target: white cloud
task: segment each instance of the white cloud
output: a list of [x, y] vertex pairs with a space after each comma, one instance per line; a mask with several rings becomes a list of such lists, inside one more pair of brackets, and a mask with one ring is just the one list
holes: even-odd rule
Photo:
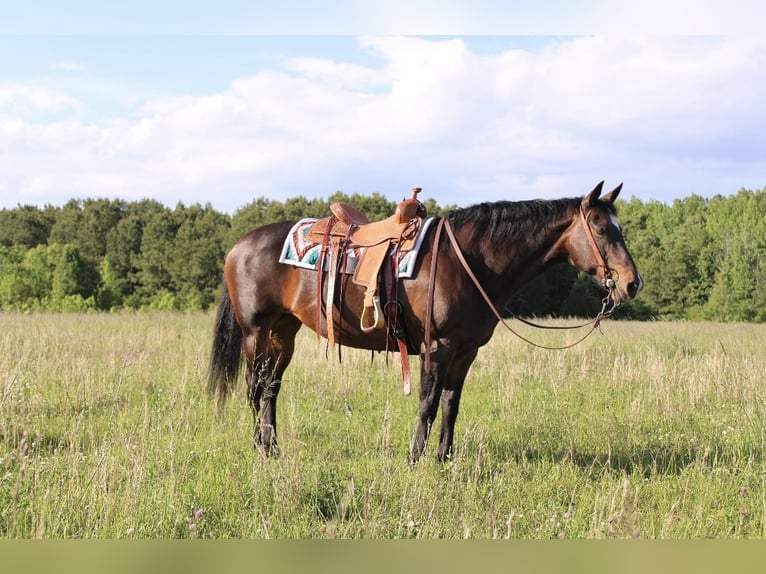
[[385, 75], [376, 70], [364, 66], [334, 61], [324, 58], [305, 58], [290, 58], [284, 63], [288, 69], [307, 79], [320, 81], [329, 85], [351, 90], [372, 90], [384, 86], [388, 81]]
[[61, 91], [19, 83], [0, 83], [0, 113], [9, 113], [19, 116], [35, 113], [55, 113], [79, 108], [81, 104], [78, 100]]
[[378, 190], [398, 199], [410, 186], [422, 186], [440, 202], [464, 204], [489, 199], [568, 195], [586, 192], [597, 180], [626, 181], [626, 192], [665, 200], [695, 192], [707, 195], [732, 192], [741, 186], [765, 186], [762, 135], [766, 126], [766, 42], [753, 37], [649, 37], [599, 36], [560, 41], [536, 52], [517, 50], [485, 55], [472, 52], [464, 41], [393, 37], [361, 37], [359, 47], [378, 56], [378, 67], [308, 57], [285, 60], [284, 71], [266, 70], [233, 81], [226, 90], [200, 97], [183, 95], [144, 102], [135, 115], [87, 123], [77, 116], [45, 122], [34, 115], [41, 112], [74, 113], [85, 105], [62, 92], [22, 85], [0, 86], [0, 150], [2, 203], [64, 201], [73, 196], [157, 197], [170, 203], [208, 201], [223, 209], [233, 209], [258, 196], [328, 195], [336, 190], [367, 193]]

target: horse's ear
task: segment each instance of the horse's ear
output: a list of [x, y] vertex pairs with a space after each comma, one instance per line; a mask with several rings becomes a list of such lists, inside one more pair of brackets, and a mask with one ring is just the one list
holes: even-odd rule
[[601, 198], [602, 200], [608, 202], [612, 205], [617, 198], [622, 188], [623, 184], [624, 183], [620, 183], [620, 184]]
[[605, 181], [602, 181], [596, 185], [596, 186], [589, 194], [584, 197], [582, 202], [584, 208], [588, 208], [594, 206], [601, 193]]

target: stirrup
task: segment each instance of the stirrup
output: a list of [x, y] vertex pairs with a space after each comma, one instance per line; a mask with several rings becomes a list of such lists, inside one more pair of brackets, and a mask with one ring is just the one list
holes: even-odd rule
[[[373, 306], [365, 306], [360, 317], [360, 328], [365, 333], [370, 333], [377, 329], [383, 328], [385, 324], [379, 296], [375, 296], [372, 298]], [[365, 326], [365, 318], [368, 317], [370, 309], [372, 310], [373, 316], [373, 324], [370, 326]]]

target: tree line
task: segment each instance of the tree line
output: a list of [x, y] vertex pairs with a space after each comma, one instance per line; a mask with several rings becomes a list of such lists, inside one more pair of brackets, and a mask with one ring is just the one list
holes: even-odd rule
[[[352, 204], [376, 221], [390, 215], [397, 205], [377, 193], [367, 196], [337, 192], [326, 199], [298, 197], [280, 201], [260, 197], [229, 214], [218, 212], [210, 204], [176, 205], [173, 209], [155, 200], [74, 199], [62, 206], [22, 206], [0, 210], [0, 309], [7, 311], [108, 311], [120, 309], [206, 310], [214, 306], [219, 298], [222, 267], [226, 251], [242, 234], [260, 225], [280, 220], [323, 216], [329, 213], [329, 204], [337, 200]], [[656, 201], [618, 200], [617, 205], [624, 235], [644, 280], [645, 288], [636, 300], [618, 309], [618, 316], [636, 319], [675, 319], [733, 321], [766, 321], [766, 188], [760, 191], [742, 190], [735, 194], [708, 199], [695, 195], [668, 204]], [[512, 302], [507, 313], [528, 316], [592, 316], [599, 310], [601, 296], [592, 282], [567, 265], [556, 266], [529, 284]], [[425, 202], [430, 215], [443, 215], [456, 206], [440, 206], [431, 198]]]

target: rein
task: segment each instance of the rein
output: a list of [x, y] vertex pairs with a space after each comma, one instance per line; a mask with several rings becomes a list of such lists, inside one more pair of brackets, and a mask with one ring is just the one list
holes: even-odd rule
[[[583, 324], [574, 326], [542, 326], [517, 317], [522, 322], [533, 327], [549, 329], [577, 329], [590, 325], [591, 329], [586, 334], [576, 341], [570, 344], [562, 346], [548, 346], [539, 344], [532, 341], [515, 331], [501, 315], [471, 269], [460, 248], [451, 225], [446, 218], [441, 218], [437, 227], [434, 240], [434, 253], [431, 263], [431, 277], [430, 275], [425, 331], [425, 343], [426, 351], [424, 368], [430, 370], [430, 351], [432, 311], [435, 283], [435, 275], [438, 250], [442, 230], [446, 229], [451, 244], [459, 261], [492, 312], [501, 324], [514, 335], [528, 344], [535, 347], [548, 350], [563, 350], [571, 348], [579, 344], [592, 334], [600, 325], [601, 321], [609, 317], [617, 306], [611, 299], [608, 293], [602, 300], [602, 308], [594, 319]], [[611, 291], [614, 287], [614, 282], [611, 276], [611, 272], [593, 237], [593, 234], [584, 211], [581, 206], [580, 215], [590, 244], [597, 258], [604, 270], [604, 287]]]

